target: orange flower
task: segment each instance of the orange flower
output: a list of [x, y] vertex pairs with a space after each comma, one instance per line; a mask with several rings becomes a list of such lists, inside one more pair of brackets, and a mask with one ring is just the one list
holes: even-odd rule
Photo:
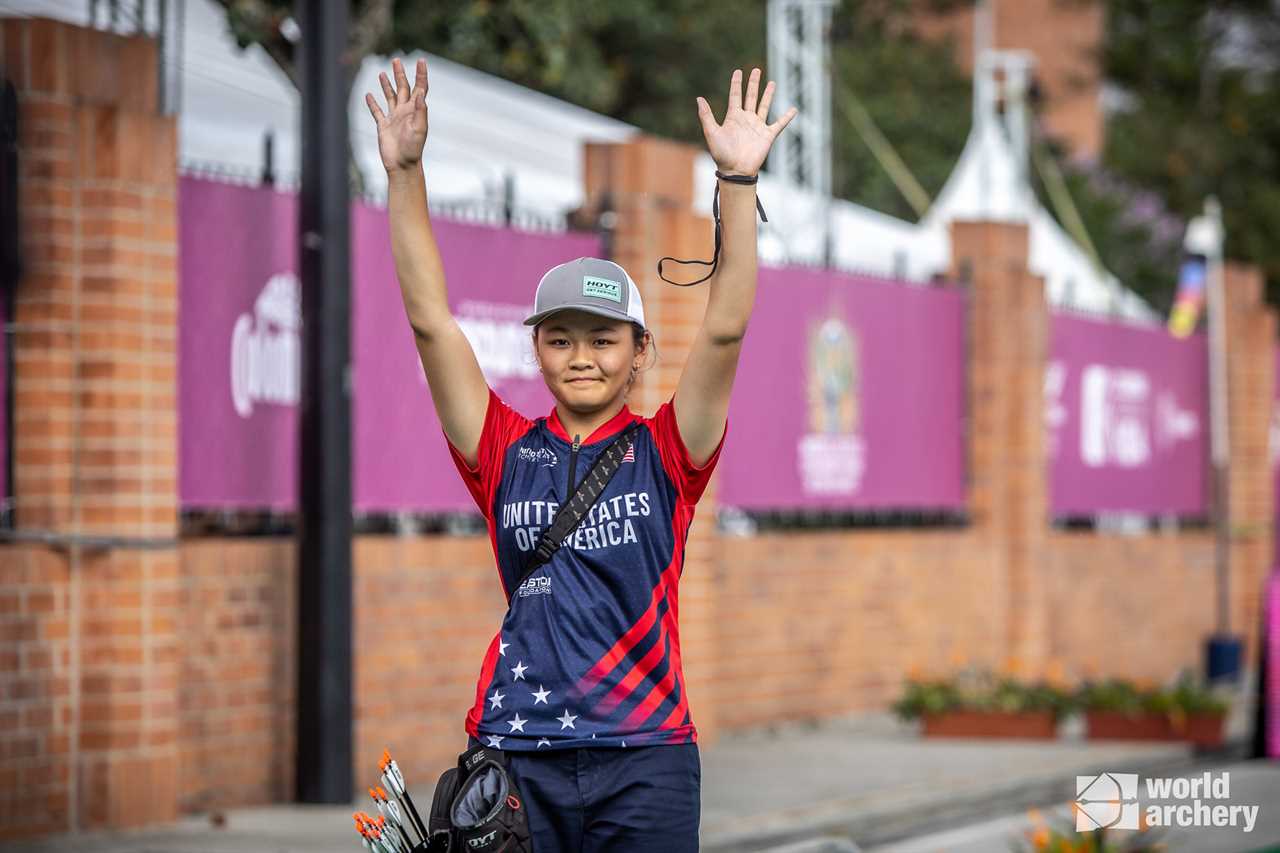
[[967, 657], [957, 650], [952, 652], [951, 653], [948, 658], [950, 664], [955, 667], [961, 667], [967, 664]]
[[1050, 839], [1050, 832], [1047, 827], [1041, 826], [1036, 830], [1031, 839], [1036, 850], [1043, 850], [1047, 849]]
[[1005, 658], [1002, 669], [1002, 672], [1008, 675], [1015, 676], [1020, 675], [1023, 670], [1023, 661], [1017, 655], [1011, 655]]

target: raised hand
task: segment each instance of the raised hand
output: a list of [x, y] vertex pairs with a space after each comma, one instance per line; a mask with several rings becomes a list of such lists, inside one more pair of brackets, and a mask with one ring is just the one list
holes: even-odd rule
[[757, 99], [761, 71], [757, 68], [752, 70], [744, 100], [742, 90], [742, 71], [736, 69], [731, 76], [728, 105], [723, 123], [717, 124], [707, 100], [697, 97], [698, 113], [710, 153], [721, 172], [755, 176], [763, 164], [776, 137], [798, 113], [794, 106], [772, 124], [766, 123], [774, 92], [774, 83], [769, 81], [761, 98]]
[[426, 99], [428, 84], [425, 58], [417, 61], [415, 83], [411, 91], [401, 61], [397, 58], [392, 62], [396, 85], [394, 89], [385, 72], [380, 73], [379, 78], [387, 103], [388, 113], [384, 114], [372, 93], [366, 93], [366, 101], [377, 127], [380, 155], [387, 172], [414, 167], [421, 159], [428, 130]]

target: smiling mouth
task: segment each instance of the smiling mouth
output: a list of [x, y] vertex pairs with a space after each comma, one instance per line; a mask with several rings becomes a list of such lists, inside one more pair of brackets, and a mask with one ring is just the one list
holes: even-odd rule
[[575, 384], [582, 383], [599, 381], [599, 380], [587, 378], [582, 378], [578, 379], [569, 380], [569, 384]]

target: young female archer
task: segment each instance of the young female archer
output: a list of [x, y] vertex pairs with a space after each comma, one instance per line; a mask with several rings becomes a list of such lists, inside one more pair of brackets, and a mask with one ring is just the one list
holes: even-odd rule
[[[708, 306], [674, 394], [651, 418], [637, 415], [625, 403], [630, 389], [653, 346], [638, 288], [626, 271], [611, 261], [582, 257], [553, 267], [537, 284], [531, 316], [533, 351], [556, 406], [536, 421], [514, 411], [487, 385], [471, 346], [450, 312], [442, 263], [429, 223], [422, 157], [428, 129], [426, 60], [418, 60], [412, 89], [397, 58], [392, 79], [379, 75], [387, 110], [366, 94], [388, 178], [388, 209], [393, 255], [407, 315], [452, 459], [487, 521], [508, 610], [482, 662], [474, 704], [465, 718], [468, 741], [502, 751], [525, 805], [535, 850], [695, 851], [698, 844], [701, 766], [680, 663], [678, 585], [689, 524], [724, 443], [730, 394], [754, 299], [757, 275], [755, 179], [775, 139], [795, 115], [794, 107], [772, 124], [767, 122], [774, 84], [759, 92], [760, 71], [752, 70], [744, 94], [741, 70], [731, 76], [727, 112], [719, 124], [701, 96], [696, 103], [708, 148], [717, 166], [724, 253], [710, 278]], [[615, 441], [621, 445], [605, 485], [573, 529], [541, 564], [529, 561], [541, 537]]]

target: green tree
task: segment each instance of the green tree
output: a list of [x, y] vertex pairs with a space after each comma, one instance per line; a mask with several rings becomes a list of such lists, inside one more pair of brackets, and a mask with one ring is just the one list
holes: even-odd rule
[[914, 15], [925, 9], [937, 10], [964, 4], [963, 0], [841, 0], [832, 18], [832, 99], [833, 195], [912, 222], [917, 215], [874, 155], [863, 133], [859, 132], [850, 112], [850, 96], [855, 96], [931, 200], [937, 196], [963, 150], [971, 121], [971, 86], [968, 76], [957, 66], [952, 45], [924, 41], [916, 37], [909, 26]]
[[652, 134], [703, 144], [694, 98], [699, 94], [707, 97], [714, 109], [723, 110], [729, 69], [765, 63], [765, 1], [757, 0], [731, 4], [694, 0], [630, 0], [626, 3], [582, 3], [571, 0], [444, 0], [419, 4], [415, 14], [398, 16], [391, 41], [394, 50], [425, 50], [633, 124]]
[[[1173, 214], [1184, 220], [1200, 212], [1206, 195], [1216, 194], [1223, 206], [1229, 256], [1258, 264], [1266, 274], [1268, 301], [1280, 305], [1280, 152], [1280, 6], [1269, 0], [1216, 0], [1213, 4], [1188, 0], [1112, 0], [1107, 5], [1106, 37], [1102, 57], [1103, 71], [1117, 106], [1108, 117], [1102, 167], [1129, 185], [1158, 195]], [[1166, 261], [1165, 291], [1158, 303], [1166, 308], [1173, 294], [1173, 266]], [[1103, 208], [1125, 199], [1125, 192], [1101, 193]]]

